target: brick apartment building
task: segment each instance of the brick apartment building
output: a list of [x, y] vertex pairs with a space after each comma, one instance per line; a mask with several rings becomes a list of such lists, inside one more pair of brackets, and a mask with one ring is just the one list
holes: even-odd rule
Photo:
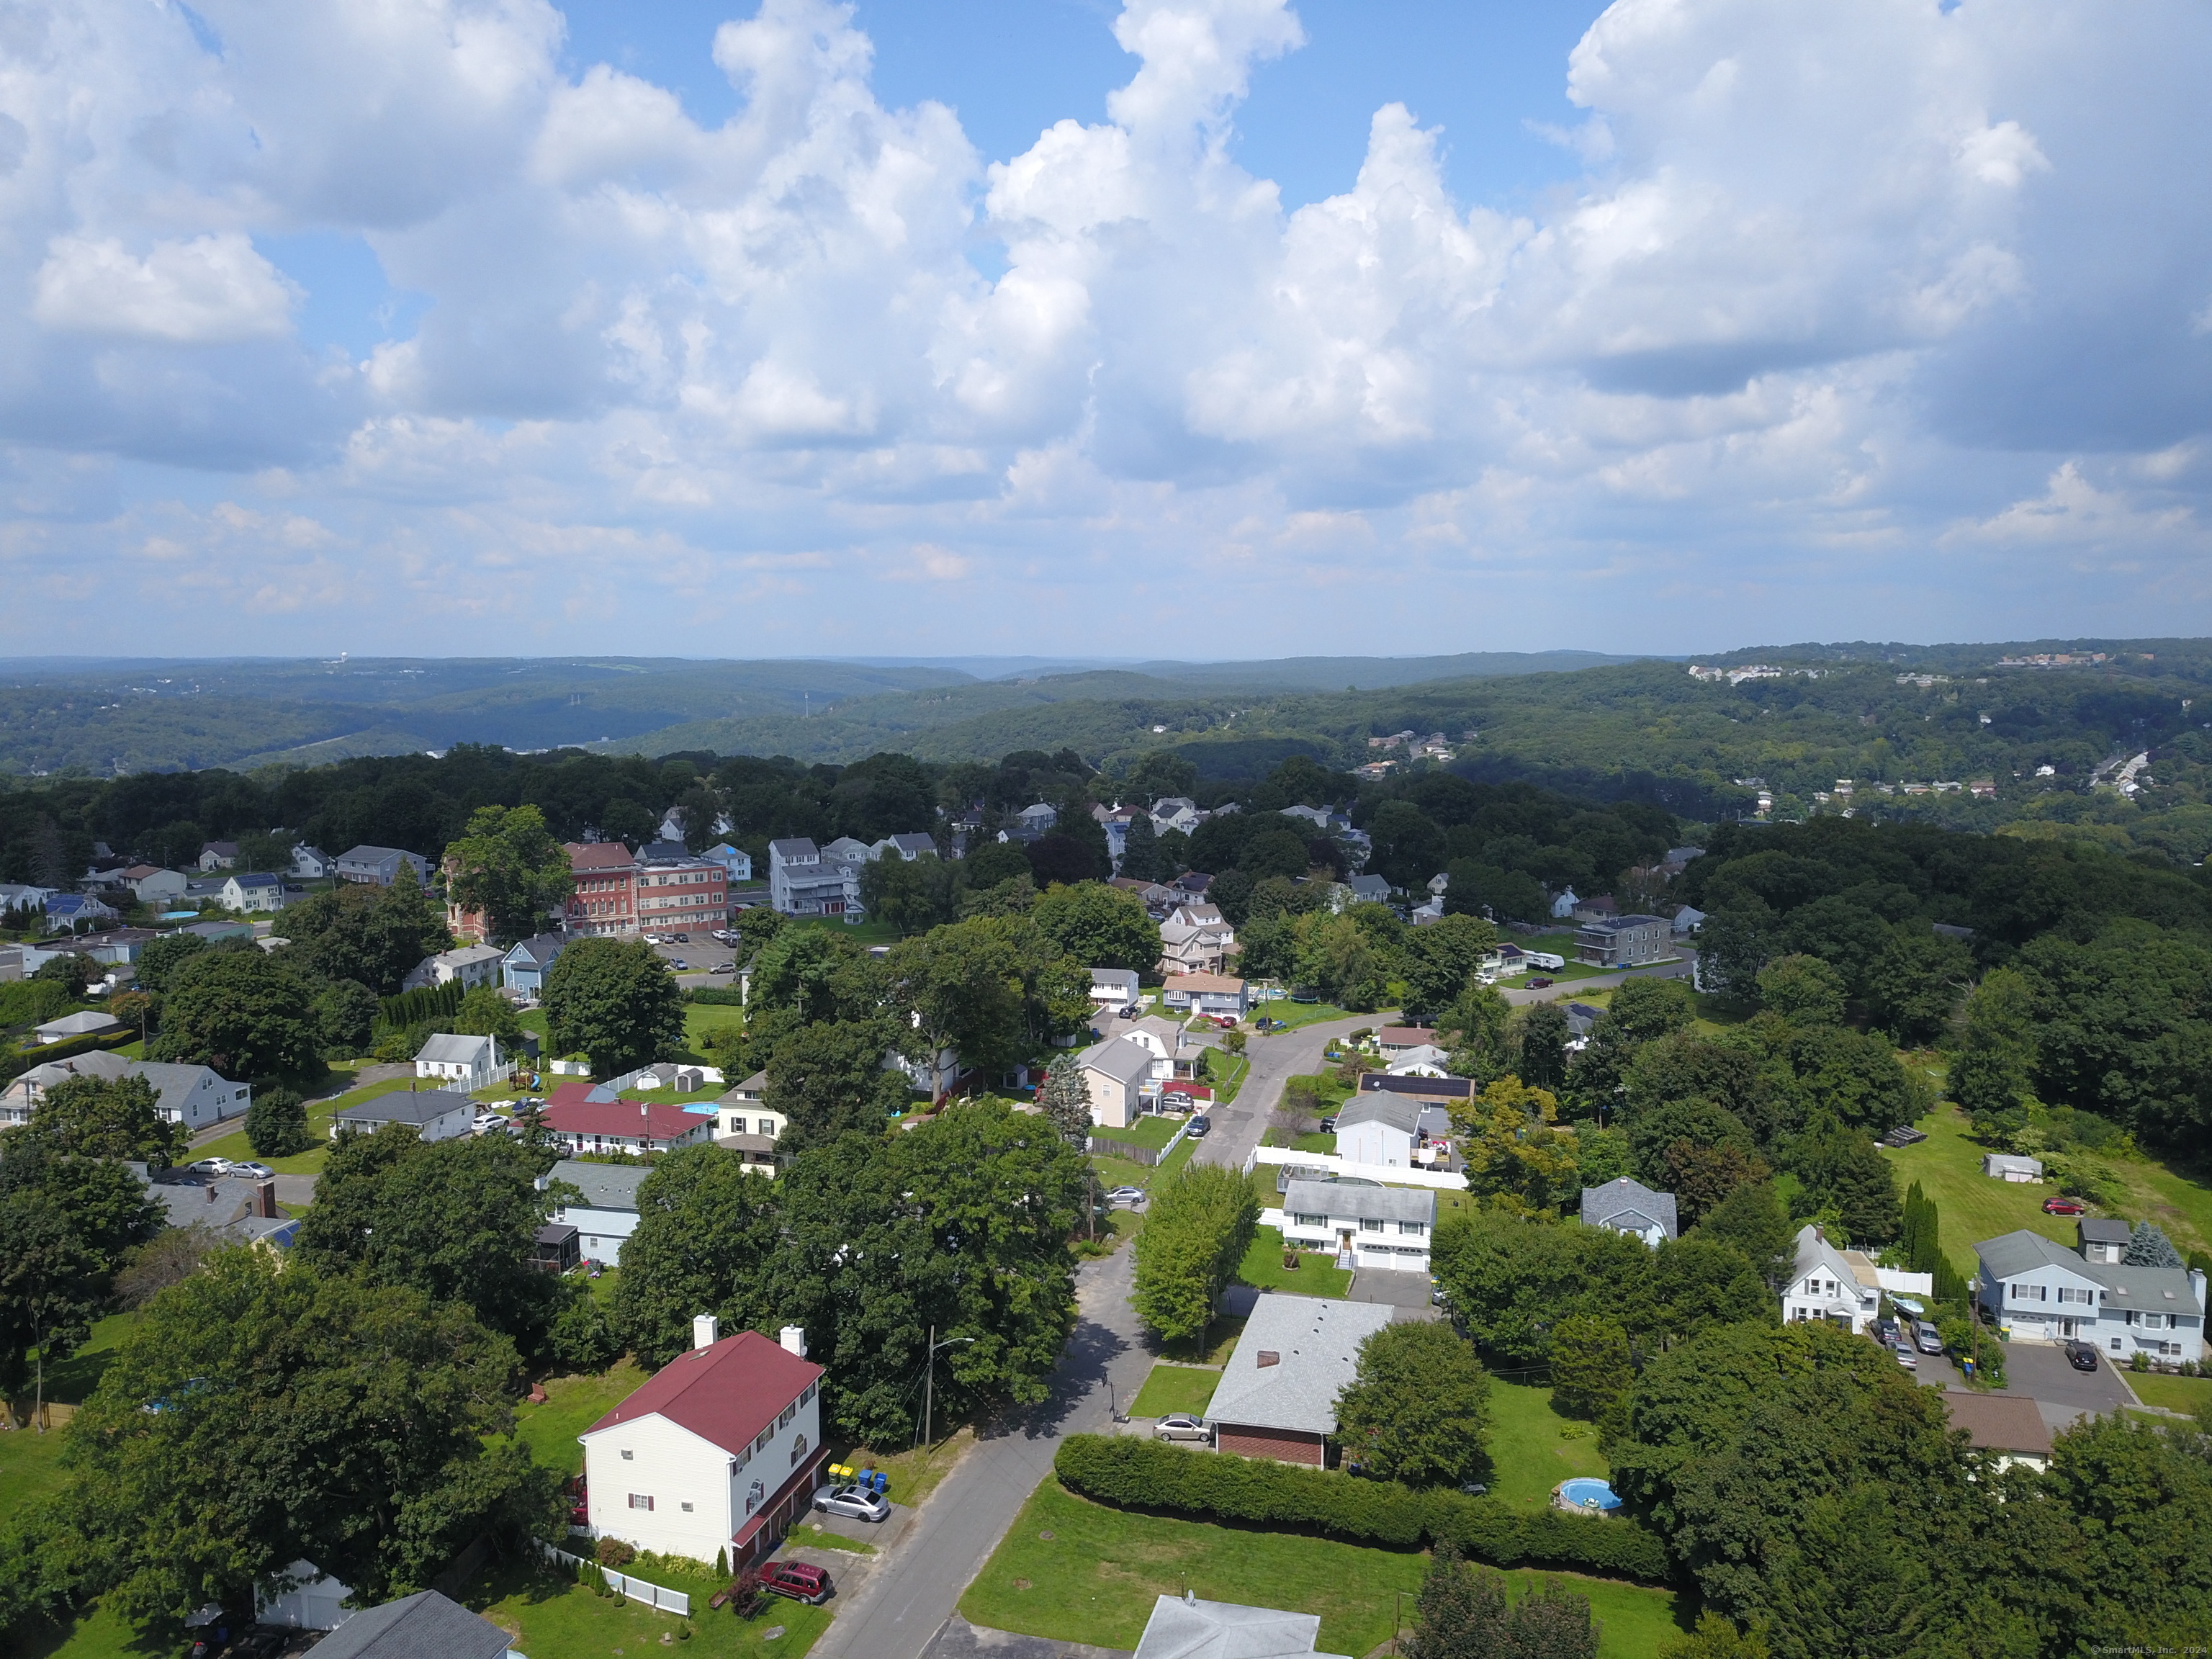
[[597, 935], [712, 928], [725, 925], [728, 915], [728, 872], [722, 865], [655, 843], [633, 856], [620, 842], [568, 844], [575, 890], [566, 906], [566, 927], [571, 933]]

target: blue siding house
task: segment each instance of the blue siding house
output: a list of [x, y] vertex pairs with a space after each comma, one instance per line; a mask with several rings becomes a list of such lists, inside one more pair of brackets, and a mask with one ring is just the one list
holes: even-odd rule
[[547, 933], [519, 942], [509, 949], [502, 959], [502, 981], [505, 988], [536, 1000], [543, 996], [544, 974], [568, 942], [565, 935]]

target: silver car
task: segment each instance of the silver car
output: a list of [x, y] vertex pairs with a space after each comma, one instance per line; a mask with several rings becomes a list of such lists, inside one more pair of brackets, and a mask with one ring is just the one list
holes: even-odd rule
[[1211, 1430], [1202, 1417], [1185, 1413], [1176, 1413], [1166, 1415], [1158, 1419], [1154, 1429], [1155, 1437], [1163, 1439], [1183, 1439], [1206, 1440], [1211, 1438]]
[[814, 1500], [814, 1509], [831, 1514], [878, 1522], [889, 1518], [891, 1506], [884, 1497], [855, 1486], [827, 1486], [818, 1489]]

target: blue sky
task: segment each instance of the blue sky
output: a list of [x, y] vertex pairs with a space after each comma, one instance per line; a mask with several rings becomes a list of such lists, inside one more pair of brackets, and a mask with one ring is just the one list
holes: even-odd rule
[[1042, 0], [835, 5], [824, 0], [410, 0], [404, 5], [26, 0], [0, 48], [0, 566], [19, 634], [52, 651], [151, 649], [117, 620], [153, 617], [209, 652], [644, 648], [712, 655], [1063, 650], [1134, 656], [1589, 647], [1684, 651], [1805, 637], [1949, 638], [2201, 630], [2212, 617], [2204, 494], [2212, 473], [2212, 132], [2196, 113], [2212, 31], [2201, 6], [1878, 0], [1833, 15], [1753, 0], [1625, 0], [1612, 8], [1416, 0]]

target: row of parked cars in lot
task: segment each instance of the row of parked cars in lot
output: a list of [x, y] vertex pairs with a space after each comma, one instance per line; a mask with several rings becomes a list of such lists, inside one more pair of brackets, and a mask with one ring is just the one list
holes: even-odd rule
[[[1942, 1356], [1946, 1347], [1936, 1326], [1929, 1321], [1879, 1320], [1872, 1328], [1875, 1339], [1893, 1351], [1899, 1366], [1917, 1370], [1918, 1355]], [[2062, 1344], [2070, 1365], [2079, 1371], [2092, 1372], [2098, 1369], [2097, 1351], [2092, 1344], [2076, 1340], [2068, 1340]]]

